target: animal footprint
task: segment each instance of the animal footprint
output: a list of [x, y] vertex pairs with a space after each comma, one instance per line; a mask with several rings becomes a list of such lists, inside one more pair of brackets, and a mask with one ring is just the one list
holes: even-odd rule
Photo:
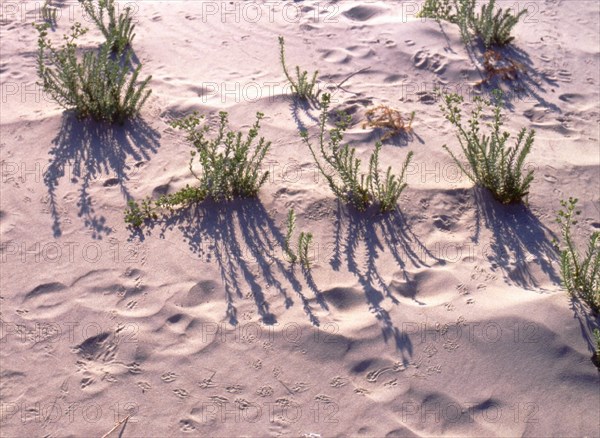
[[189, 397], [189, 392], [184, 389], [180, 388], [177, 388], [173, 390], [173, 391], [178, 398], [184, 399], [188, 397]]
[[236, 398], [234, 401], [234, 402], [238, 407], [240, 410], [244, 410], [249, 408], [252, 404], [248, 401], [242, 398]]
[[225, 397], [219, 396], [211, 396], [209, 399], [215, 404], [220, 406], [224, 405], [230, 401]]
[[168, 383], [175, 381], [177, 379], [177, 375], [175, 373], [171, 372], [167, 372], [161, 375], [161, 380], [163, 380], [163, 382]]
[[81, 389], [84, 389], [89, 386], [94, 382], [94, 379], [90, 377], [88, 377], [81, 380]]
[[243, 391], [243, 387], [240, 385], [232, 385], [226, 387], [226, 391], [230, 393], [240, 393]]
[[141, 367], [140, 369], [140, 364], [136, 362], [131, 363], [133, 364], [127, 365], [127, 369], [128, 368], [130, 373], [134, 374], [138, 374], [142, 372]]
[[309, 385], [303, 382], [298, 382], [294, 384], [294, 386], [290, 389], [295, 393], [299, 393], [307, 391], [309, 389]]
[[180, 430], [183, 432], [191, 432], [195, 430], [196, 428], [192, 423], [190, 420], [180, 420], [179, 422]]
[[395, 378], [385, 383], [384, 386], [390, 388], [397, 386], [397, 379]]
[[147, 382], [143, 381], [139, 381], [138, 383], [137, 381], [137, 386], [141, 388], [142, 392], [143, 394], [151, 389], [151, 384]]
[[320, 394], [316, 396], [315, 397], [315, 401], [328, 404], [333, 403], [333, 399], [326, 395]]
[[135, 308], [137, 306], [138, 302], [134, 300], [132, 300], [127, 303], [126, 307], [131, 310]]
[[268, 386], [262, 386], [255, 392], [261, 397], [267, 397], [273, 395], [274, 391], [272, 387]]
[[335, 388], [339, 388], [344, 386], [347, 385], [349, 379], [338, 376], [335, 377], [330, 380], [330, 386], [334, 387]]

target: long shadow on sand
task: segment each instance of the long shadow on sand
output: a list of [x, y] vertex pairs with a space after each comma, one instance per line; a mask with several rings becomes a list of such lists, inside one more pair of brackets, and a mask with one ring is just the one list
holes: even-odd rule
[[[540, 287], [536, 280], [535, 275], [531, 270], [531, 262], [538, 266], [553, 282], [560, 283], [560, 279], [552, 265], [552, 261], [557, 259], [557, 252], [551, 241], [555, 236], [524, 204], [503, 205], [494, 199], [490, 192], [481, 188], [475, 188], [474, 192], [476, 207], [476, 225], [474, 241], [480, 245], [492, 264], [498, 266], [508, 278], [521, 287], [528, 289], [534, 289]], [[489, 244], [489, 254], [487, 245], [479, 241], [479, 234], [483, 225], [492, 232], [492, 238]]]
[[[514, 45], [509, 45], [503, 48], [497, 48], [493, 51], [501, 57], [500, 66], [513, 65], [518, 66], [516, 71], [509, 78], [502, 74], [489, 75], [486, 71], [480, 71], [483, 82], [478, 88], [489, 94], [494, 89], [503, 89], [505, 105], [509, 110], [514, 110], [513, 102], [517, 101], [535, 103], [558, 113], [562, 112], [560, 107], [546, 100], [542, 95], [547, 92], [547, 87], [558, 87], [558, 81], [547, 74], [536, 70], [528, 53]], [[469, 55], [475, 65], [484, 65], [484, 54], [486, 50], [481, 43], [477, 46], [468, 49]]]
[[596, 341], [591, 334], [593, 333], [595, 329], [600, 329], [600, 315], [596, 314], [594, 315], [592, 311], [586, 306], [580, 302], [577, 298], [571, 298], [571, 307], [574, 313], [574, 317], [578, 320], [582, 336], [586, 341], [589, 350], [592, 355], [592, 361], [596, 360], [595, 364], [600, 370], [600, 357], [595, 357], [596, 345]]
[[[302, 292], [302, 286], [298, 278], [297, 273], [283, 257], [282, 250], [285, 238], [260, 202], [254, 199], [240, 199], [227, 203], [216, 203], [208, 201], [179, 211], [160, 222], [150, 224], [146, 234], [151, 235], [153, 227], [159, 227], [161, 237], [169, 230], [177, 229], [181, 231], [191, 251], [207, 262], [217, 263], [225, 289], [227, 305], [226, 315], [233, 326], [238, 323], [235, 298], [243, 298], [249, 290], [254, 300], [258, 312], [264, 324], [273, 324], [277, 322], [263, 291], [264, 284], [268, 285], [284, 297], [286, 308], [292, 307], [294, 301], [288, 294], [285, 282], [289, 284], [301, 301], [305, 312], [313, 325], [319, 325], [319, 321], [312, 308], [309, 299]], [[308, 272], [303, 273], [321, 308], [327, 309], [327, 305], [318, 291]]]
[[[340, 270], [344, 254], [348, 270], [357, 277], [364, 292], [370, 310], [379, 321], [382, 327], [382, 334], [386, 344], [391, 338], [401, 354], [406, 365], [413, 352], [412, 343], [407, 335], [401, 332], [394, 324], [388, 312], [382, 305], [385, 299], [389, 299], [394, 305], [400, 303], [382, 276], [377, 265], [381, 253], [389, 251], [400, 271], [404, 281], [411, 283], [408, 273], [408, 266], [416, 268], [427, 266], [426, 260], [432, 260], [443, 263], [429, 251], [411, 230], [400, 210], [385, 214], [380, 214], [375, 210], [360, 213], [351, 208], [338, 204], [335, 228], [335, 246], [331, 265], [336, 270]], [[411, 297], [417, 302], [416, 297]]]
[[78, 215], [84, 218], [85, 225], [93, 230], [95, 239], [110, 233], [110, 228], [106, 226], [104, 217], [96, 214], [93, 205], [93, 201], [89, 192], [90, 184], [95, 180], [103, 176], [112, 176], [104, 184], [105, 186], [118, 185], [126, 200], [130, 198], [126, 183], [132, 170], [129, 164], [139, 165], [158, 150], [160, 134], [139, 118], [127, 122], [122, 126], [112, 125], [86, 120], [79, 120], [71, 112], [66, 112], [63, 116], [60, 132], [52, 142], [50, 163], [43, 179], [48, 190], [50, 211], [53, 219], [53, 232], [55, 237], [62, 235], [59, 206], [56, 193], [59, 181], [66, 173], [71, 177], [71, 183], [79, 183]]

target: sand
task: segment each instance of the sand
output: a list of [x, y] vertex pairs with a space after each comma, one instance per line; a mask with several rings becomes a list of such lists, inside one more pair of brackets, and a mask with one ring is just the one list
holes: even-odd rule
[[[554, 220], [560, 199], [577, 196], [583, 212], [576, 237], [579, 244], [600, 225], [599, 76], [598, 2], [549, 0], [536, 2], [500, 2], [502, 6], [532, 9], [515, 29], [514, 51], [526, 72], [517, 83], [503, 82], [510, 95], [506, 128], [515, 133], [523, 126], [536, 129], [536, 141], [527, 163], [536, 170], [528, 207], [500, 205], [461, 174], [441, 145], [458, 148], [452, 127], [444, 120], [434, 88], [461, 93], [469, 102], [483, 76], [481, 61], [466, 50], [456, 26], [414, 18], [420, 3], [391, 1], [271, 2], [130, 1], [137, 22], [134, 49], [154, 90], [139, 120], [114, 128], [78, 121], [45, 96], [36, 84], [36, 2], [3, 2], [1, 22], [1, 207], [1, 436], [87, 437], [108, 435], [112, 437], [415, 436], [599, 436], [600, 388], [590, 332], [600, 322], [584, 306], [573, 302], [561, 286], [558, 257], [550, 242], [561, 233]], [[380, 159], [398, 171], [409, 150], [415, 153], [397, 212], [389, 215], [361, 214], [339, 205], [318, 173], [297, 131], [306, 127], [313, 136], [319, 110], [291, 100], [279, 62], [277, 35], [285, 36], [288, 65], [319, 72], [319, 90], [332, 93], [333, 108], [347, 110], [354, 118], [346, 138], [366, 161], [382, 131], [361, 128], [366, 110], [382, 103], [414, 116], [413, 133], [385, 141]], [[231, 128], [248, 130], [257, 111], [265, 113], [261, 134], [273, 142], [266, 161], [271, 173], [257, 200], [242, 200], [220, 205], [208, 203], [137, 232], [127, 228], [122, 218], [127, 200], [170, 193], [194, 181], [188, 170], [189, 145], [167, 122], [196, 109], [214, 121], [218, 111], [229, 111]], [[314, 262], [309, 274], [285, 261], [282, 249], [285, 216], [294, 207], [299, 229], [314, 233]], [[57, 35], [74, 21], [84, 21], [78, 3], [60, 5]], [[93, 29], [82, 44], [98, 44], [102, 36]]]

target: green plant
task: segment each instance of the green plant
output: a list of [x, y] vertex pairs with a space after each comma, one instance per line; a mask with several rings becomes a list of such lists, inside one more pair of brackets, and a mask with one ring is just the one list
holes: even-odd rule
[[491, 0], [486, 4], [482, 5], [479, 13], [475, 14], [475, 0], [426, 0], [418, 16], [421, 17], [447, 21], [458, 25], [464, 42], [470, 42], [473, 35], [478, 36], [486, 48], [494, 46], [504, 46], [515, 40], [511, 33], [523, 15], [527, 13], [527, 8], [516, 14], [510, 9], [504, 10], [500, 8], [496, 9], [495, 0]]
[[471, 26], [476, 35], [480, 37], [486, 48], [494, 46], [503, 46], [508, 44], [515, 39], [511, 34], [512, 30], [519, 21], [522, 16], [527, 13], [527, 8], [514, 15], [510, 8], [504, 11], [501, 7], [495, 10], [495, 0], [490, 0], [490, 2], [481, 6], [481, 12], [471, 18], [472, 22]]
[[387, 170], [386, 176], [383, 183], [379, 175], [379, 152], [381, 148], [381, 143], [377, 142], [374, 153], [370, 157], [368, 175], [360, 172], [361, 159], [356, 158], [356, 150], [348, 145], [341, 146], [345, 132], [352, 118], [343, 112], [338, 113], [339, 118], [334, 128], [329, 131], [329, 141], [326, 140], [325, 135], [330, 99], [329, 94], [323, 94], [321, 101], [322, 111], [319, 120], [319, 149], [321, 157], [332, 171], [325, 171], [325, 166], [321, 162], [309, 140], [307, 131], [301, 131], [301, 136], [308, 147], [319, 170], [325, 178], [334, 195], [343, 201], [352, 204], [358, 211], [363, 211], [375, 200], [379, 205], [380, 212], [386, 212], [394, 209], [401, 192], [406, 188], [406, 183], [402, 183], [406, 169], [412, 157], [411, 151], [404, 162], [401, 174], [397, 176], [391, 173], [391, 165]]
[[156, 213], [153, 211], [152, 200], [147, 199], [142, 201], [141, 205], [136, 202], [132, 200], [128, 201], [128, 208], [125, 212], [125, 222], [135, 227], [139, 227], [143, 224], [145, 219], [156, 219], [157, 217]]
[[[502, 106], [501, 93], [496, 90], [494, 94], [497, 100], [495, 105], [479, 96], [475, 97], [475, 106], [466, 127], [462, 121], [461, 106], [463, 102], [463, 97], [456, 94], [445, 95], [442, 109], [447, 120], [451, 122], [457, 129], [457, 137], [467, 162], [463, 164], [447, 146], [443, 146], [449, 153], [462, 171], [475, 183], [490, 190], [496, 199], [503, 203], [521, 202], [528, 194], [533, 177], [533, 170], [524, 171], [525, 158], [529, 154], [534, 141], [535, 131], [522, 128], [517, 137], [515, 146], [511, 147], [506, 146], [510, 133], [500, 131], [503, 123], [501, 114]], [[484, 107], [492, 110], [492, 121], [489, 125], [490, 134], [481, 133], [481, 120]]]
[[288, 215], [286, 225], [287, 230], [286, 234], [285, 243], [285, 247], [284, 249], [290, 260], [293, 264], [297, 259], [296, 255], [291, 248], [291, 240], [295, 227], [295, 213], [293, 209], [288, 210]]
[[595, 313], [600, 313], [600, 231], [593, 232], [590, 237], [586, 254], [582, 257], [574, 243], [572, 233], [572, 227], [578, 223], [574, 218], [582, 213], [575, 208], [579, 199], [570, 197], [567, 201], [561, 200], [562, 209], [557, 213], [557, 222], [561, 227], [563, 245], [562, 249], [556, 241], [555, 244], [560, 251], [561, 257], [561, 270], [563, 285], [572, 296], [578, 297], [588, 304]]
[[290, 75], [286, 66], [285, 55], [285, 43], [284, 39], [281, 35], [279, 38], [280, 50], [280, 60], [285, 75], [290, 84], [293, 94], [301, 99], [309, 100], [316, 98], [315, 89], [318, 71], [315, 71], [310, 81], [308, 81], [308, 71], [300, 72], [300, 67], [296, 65], [296, 72], [297, 80], [295, 81]]
[[[190, 173], [200, 182], [196, 187], [188, 185], [175, 193], [164, 195], [156, 200], [147, 199], [140, 204], [130, 200], [129, 207], [125, 212], [125, 222], [135, 227], [141, 226], [146, 219], [156, 219], [159, 211], [164, 210], [171, 212], [178, 208], [197, 203], [209, 198], [217, 202], [231, 200], [237, 197], [252, 197], [257, 196], [259, 189], [267, 180], [269, 172], [261, 170], [261, 164], [272, 142], [266, 142], [262, 136], [254, 146], [254, 142], [258, 135], [263, 114], [257, 112], [256, 121], [244, 139], [241, 132], [227, 131], [228, 117], [227, 112], [219, 112], [220, 122], [217, 135], [212, 139], [206, 138], [210, 129], [208, 125], [199, 128], [200, 123], [203, 118], [194, 113], [186, 117], [171, 122], [172, 127], [182, 129], [193, 148], [189, 164]], [[202, 171], [197, 174], [192, 165], [197, 156]]]
[[425, 0], [417, 16], [420, 18], [431, 18], [439, 21], [441, 20], [456, 23], [456, 12], [455, 1], [451, 0]]
[[46, 0], [41, 8], [41, 16], [43, 21], [49, 24], [51, 28], [55, 28], [57, 24], [57, 8], [51, 5], [51, 0]]
[[311, 232], [306, 233], [302, 231], [299, 236], [298, 245], [298, 253], [300, 261], [304, 268], [308, 270], [311, 266], [309, 252], [310, 245], [312, 241], [313, 236]]
[[64, 43], [61, 47], [55, 48], [48, 37], [48, 23], [34, 25], [39, 33], [38, 41], [37, 68], [43, 89], [62, 107], [75, 111], [78, 117], [83, 118], [91, 117], [95, 120], [122, 123], [127, 119], [136, 116], [152, 91], [146, 89], [150, 76], [138, 84], [137, 80], [141, 70], [141, 64], [131, 73], [128, 51], [124, 60], [113, 59], [108, 45], [102, 45], [98, 51], [86, 51], [80, 61], [77, 54], [78, 49], [76, 40], [88, 31], [78, 23], [73, 24], [69, 35], [64, 36]]
[[297, 254], [295, 254], [291, 247], [291, 240], [295, 228], [296, 218], [294, 210], [290, 209], [288, 212], [286, 227], [287, 229], [284, 249], [291, 262], [294, 263], [299, 259], [302, 266], [306, 269], [310, 269], [311, 265], [310, 263], [309, 250], [313, 237], [312, 233], [303, 231], [300, 233], [297, 245]]
[[[132, 23], [131, 11], [129, 7], [125, 8], [125, 12], [120, 14], [117, 18], [114, 0], [97, 0], [97, 8], [94, 4], [94, 0], [79, 0], [85, 12], [97, 26], [104, 36], [108, 45], [113, 53], [122, 54], [126, 48], [130, 47], [134, 36], [133, 31], [135, 27]], [[105, 13], [109, 21], [105, 24]]]
[[595, 341], [596, 345], [595, 346], [595, 355], [597, 359], [596, 359], [599, 363], [600, 365], [600, 331], [597, 327], [593, 330], [593, 334]]

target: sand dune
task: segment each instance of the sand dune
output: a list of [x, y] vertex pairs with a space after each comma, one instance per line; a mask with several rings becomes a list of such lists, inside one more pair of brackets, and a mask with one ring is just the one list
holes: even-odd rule
[[[536, 170], [528, 206], [502, 206], [462, 175], [442, 146], [458, 147], [453, 130], [440, 111], [436, 88], [470, 97], [480, 92], [473, 84], [482, 79], [482, 62], [467, 51], [456, 26], [415, 18], [421, 3], [391, 1], [283, 2], [131, 2], [136, 20], [135, 54], [154, 91], [138, 119], [118, 128], [77, 120], [44, 95], [36, 84], [35, 2], [3, 2], [0, 22], [2, 106], [0, 233], [2, 242], [0, 370], [1, 436], [101, 436], [129, 416], [110, 436], [137, 437], [197, 436], [321, 436], [417, 437], [434, 436], [599, 436], [600, 376], [592, 361], [592, 331], [600, 322], [561, 288], [558, 255], [550, 242], [561, 233], [554, 220], [560, 199], [578, 196], [582, 212], [578, 244], [600, 226], [599, 75], [598, 2], [550, 0], [516, 4], [532, 9], [515, 29], [514, 54], [527, 72], [520, 81], [503, 83], [508, 92], [506, 129], [516, 133], [523, 125], [537, 130], [528, 165]], [[285, 36], [287, 64], [319, 73], [319, 91], [332, 93], [332, 109], [346, 110], [354, 118], [346, 137], [364, 163], [383, 132], [362, 127], [367, 109], [384, 103], [414, 117], [413, 132], [384, 142], [381, 163], [399, 169], [409, 150], [414, 153], [398, 212], [383, 216], [370, 211], [359, 213], [336, 202], [297, 132], [302, 128], [314, 136], [320, 109], [291, 100], [279, 60], [278, 34]], [[259, 111], [265, 114], [260, 133], [273, 142], [265, 161], [272, 173], [256, 200], [239, 200], [223, 204], [206, 203], [173, 218], [133, 232], [122, 220], [127, 200], [171, 193], [195, 181], [188, 171], [189, 146], [168, 121], [197, 109], [215, 123], [219, 111], [228, 111], [232, 128], [247, 130]], [[291, 207], [297, 212], [298, 228], [314, 233], [314, 262], [309, 274], [284, 259], [285, 217]], [[57, 35], [83, 16], [79, 4], [59, 2]], [[83, 44], [96, 44], [102, 36], [91, 30]]]

